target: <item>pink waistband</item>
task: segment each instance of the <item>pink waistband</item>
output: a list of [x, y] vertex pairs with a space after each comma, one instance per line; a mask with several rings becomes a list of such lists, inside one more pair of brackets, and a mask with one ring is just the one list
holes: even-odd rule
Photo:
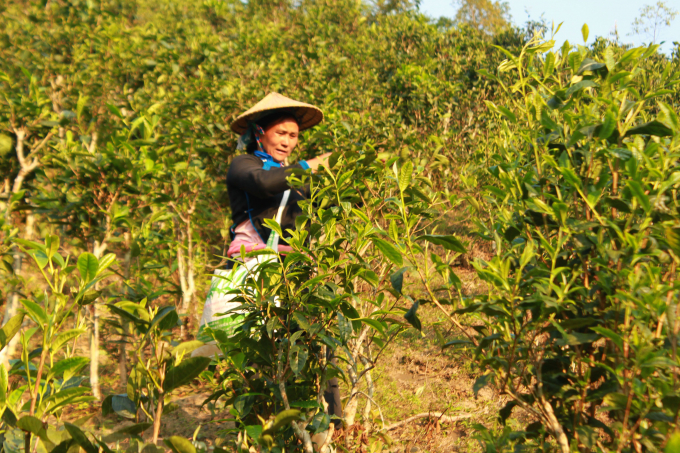
[[[245, 221], [240, 224], [234, 230], [236, 234], [234, 239], [231, 243], [227, 252], [227, 256], [230, 257], [240, 254], [241, 246], [244, 246], [246, 252], [261, 250], [266, 248], [266, 244], [262, 242], [261, 238], [253, 226], [249, 221]], [[284, 253], [291, 252], [292, 248], [290, 246], [279, 244], [278, 249], [279, 253]]]

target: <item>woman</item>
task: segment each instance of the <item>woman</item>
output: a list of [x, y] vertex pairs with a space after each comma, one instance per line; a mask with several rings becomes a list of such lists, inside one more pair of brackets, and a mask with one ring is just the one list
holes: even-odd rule
[[[316, 170], [331, 154], [326, 153], [307, 161], [288, 166], [287, 161], [298, 142], [299, 133], [314, 126], [323, 120], [323, 114], [317, 107], [290, 99], [277, 93], [271, 93], [232, 123], [231, 129], [240, 135], [239, 149], [245, 149], [248, 153], [235, 157], [228, 171], [227, 184], [233, 221], [232, 240], [226, 256], [232, 257], [239, 254], [243, 245], [247, 252], [265, 248], [269, 237], [273, 232], [264, 225], [263, 220], [276, 218], [286, 191], [292, 189], [284, 205], [280, 223], [283, 231], [295, 229], [295, 218], [302, 212], [297, 203], [308, 196], [302, 190], [291, 188], [286, 179], [294, 168]], [[287, 245], [279, 243], [279, 252], [291, 251]]]
[[[264, 220], [276, 218], [284, 233], [287, 229], [295, 230], [295, 218], [302, 213], [297, 203], [309, 196], [304, 190], [290, 187], [287, 179], [293, 168], [315, 171], [332, 153], [326, 153], [312, 159], [291, 165], [287, 162], [298, 142], [299, 133], [314, 126], [323, 120], [323, 113], [317, 107], [290, 99], [277, 93], [271, 93], [231, 123], [231, 130], [240, 135], [238, 149], [245, 149], [247, 153], [234, 157], [227, 175], [227, 184], [232, 214], [232, 241], [227, 253], [228, 257], [239, 257], [242, 247], [248, 252], [271, 247], [274, 232], [265, 226]], [[330, 415], [343, 416], [337, 378], [332, 378], [324, 395]], [[225, 322], [224, 328], [228, 329], [227, 321], [213, 318], [213, 313], [222, 313], [227, 310], [217, 308], [209, 309], [211, 289], [200, 325], [219, 326], [219, 322]], [[216, 346], [206, 345], [192, 355], [212, 355], [218, 352]], [[288, 245], [279, 243], [274, 249], [282, 254], [292, 250]], [[334, 423], [339, 427], [339, 420]]]
[[[233, 223], [231, 228], [232, 240], [226, 256], [238, 260], [242, 247], [247, 252], [268, 248], [281, 253], [290, 252], [290, 247], [276, 233], [265, 226], [265, 219], [276, 219], [284, 232], [295, 229], [295, 219], [301, 212], [298, 202], [307, 196], [304, 190], [290, 188], [287, 179], [293, 168], [314, 170], [327, 159], [330, 153], [292, 165], [287, 165], [287, 160], [297, 145], [299, 132], [314, 126], [324, 119], [321, 110], [314, 106], [293, 100], [276, 93], [271, 93], [231, 123], [231, 129], [240, 135], [237, 148], [248, 152], [234, 157], [227, 175], [227, 183]], [[199, 325], [198, 340], [208, 343], [212, 340], [205, 330], [207, 326], [214, 330], [232, 331], [240, 322], [237, 316], [221, 316], [240, 304], [232, 302], [233, 296], [230, 292], [232, 286], [238, 286], [247, 273], [246, 267], [256, 264], [253, 258], [246, 260], [249, 264], [232, 273], [234, 260], [229, 261], [226, 270], [216, 270], [208, 293]], [[195, 351], [193, 355], [213, 355], [217, 347], [208, 345]]]

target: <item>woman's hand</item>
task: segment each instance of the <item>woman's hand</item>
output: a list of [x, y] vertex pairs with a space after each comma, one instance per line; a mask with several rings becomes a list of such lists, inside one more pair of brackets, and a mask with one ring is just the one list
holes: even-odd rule
[[322, 164], [326, 163], [328, 159], [332, 153], [328, 152], [313, 158], [306, 161], [310, 168], [314, 171], [316, 171], [318, 167]]

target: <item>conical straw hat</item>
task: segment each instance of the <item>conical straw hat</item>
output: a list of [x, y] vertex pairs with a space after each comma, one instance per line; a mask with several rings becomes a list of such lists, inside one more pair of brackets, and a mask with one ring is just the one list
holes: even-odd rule
[[320, 109], [312, 105], [293, 100], [273, 91], [260, 101], [254, 106], [239, 116], [231, 125], [231, 130], [238, 134], [243, 134], [246, 130], [250, 121], [256, 121], [278, 110], [288, 111], [296, 117], [299, 123], [299, 127], [301, 131], [312, 127], [323, 121], [323, 114]]

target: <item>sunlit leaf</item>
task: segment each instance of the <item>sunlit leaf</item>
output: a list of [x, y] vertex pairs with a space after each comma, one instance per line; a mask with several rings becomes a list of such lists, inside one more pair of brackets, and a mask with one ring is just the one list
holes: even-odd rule
[[402, 166], [399, 172], [399, 180], [398, 182], [400, 191], [404, 191], [407, 189], [411, 182], [413, 170], [413, 166], [412, 162], [408, 159]]
[[178, 436], [171, 436], [168, 438], [164, 439], [164, 443], [171, 449], [173, 453], [196, 453], [196, 449], [190, 441], [182, 437]]
[[20, 313], [13, 316], [0, 330], [0, 350], [4, 348], [8, 343], [17, 333], [20, 329], [25, 315], [24, 313]]
[[163, 390], [168, 393], [177, 388], [190, 382], [198, 376], [210, 363], [212, 359], [209, 357], [191, 357], [183, 360], [180, 364], [169, 369], [166, 375], [163, 385]]
[[290, 368], [295, 375], [299, 375], [306, 363], [309, 355], [307, 348], [301, 345], [293, 345], [290, 349], [289, 356], [289, 360]]
[[433, 235], [427, 234], [419, 237], [415, 240], [424, 240], [443, 247], [448, 250], [454, 251], [462, 254], [467, 253], [466, 249], [459, 239], [454, 236]]
[[83, 281], [88, 282], [95, 278], [99, 267], [98, 259], [92, 254], [87, 252], [80, 255], [77, 261], [77, 268], [80, 274]]
[[42, 307], [36, 303], [32, 301], [25, 299], [21, 299], [20, 301], [24, 308], [27, 313], [32, 320], [42, 327], [48, 323], [48, 319], [47, 315]]
[[402, 255], [396, 247], [388, 242], [384, 240], [376, 238], [370, 239], [376, 247], [382, 252], [384, 256], [397, 266], [401, 266], [403, 264], [403, 260]]

